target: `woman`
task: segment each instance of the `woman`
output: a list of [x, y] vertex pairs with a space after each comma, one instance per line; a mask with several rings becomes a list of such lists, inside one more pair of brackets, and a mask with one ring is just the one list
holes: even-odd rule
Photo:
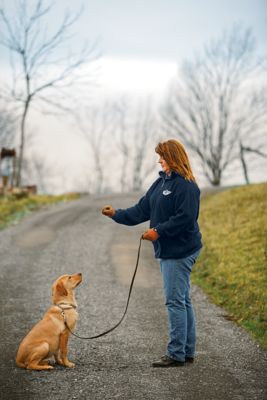
[[103, 214], [110, 217], [119, 224], [134, 225], [150, 220], [150, 228], [143, 235], [143, 239], [153, 241], [155, 257], [159, 259], [163, 282], [169, 321], [169, 342], [167, 348], [167, 354], [151, 365], [155, 367], [165, 367], [184, 366], [186, 362], [193, 362], [195, 355], [196, 334], [195, 329], [195, 319], [190, 297], [190, 273], [202, 247], [200, 230], [197, 221], [199, 213], [200, 191], [195, 180], [186, 151], [182, 144], [174, 139], [158, 144], [155, 150], [158, 155], [162, 169], [159, 173], [160, 177], [154, 182], [147, 192], [135, 206], [125, 209], [115, 209], [111, 206], [107, 206], [102, 209]]

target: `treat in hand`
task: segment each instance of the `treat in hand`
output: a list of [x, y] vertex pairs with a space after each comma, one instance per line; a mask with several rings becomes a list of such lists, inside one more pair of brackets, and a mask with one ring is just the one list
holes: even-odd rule
[[104, 215], [110, 217], [114, 216], [115, 212], [115, 210], [112, 206], [108, 205], [107, 204], [104, 208], [103, 206], [102, 213]]
[[142, 236], [143, 239], [146, 240], [154, 241], [158, 239], [159, 237], [159, 235], [157, 231], [155, 230], [157, 229], [148, 229]]

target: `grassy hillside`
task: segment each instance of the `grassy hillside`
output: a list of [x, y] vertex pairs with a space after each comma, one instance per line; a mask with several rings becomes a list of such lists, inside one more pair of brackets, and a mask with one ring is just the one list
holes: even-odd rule
[[203, 236], [204, 248], [198, 263], [192, 275], [193, 282], [201, 286], [214, 302], [224, 308], [229, 313], [229, 318], [234, 320], [250, 332], [263, 346], [267, 348], [267, 328], [266, 324], [267, 312], [267, 184], [258, 184], [246, 186], [207, 196], [202, 201], [201, 206], [200, 225]]
[[13, 196], [0, 197], [0, 229], [2, 229], [11, 223], [15, 223], [19, 221], [22, 217], [30, 212], [39, 208], [42, 206], [59, 202], [73, 200], [79, 198], [81, 195], [74, 193], [70, 194], [56, 196], [40, 195], [31, 195], [27, 198], [19, 199]]

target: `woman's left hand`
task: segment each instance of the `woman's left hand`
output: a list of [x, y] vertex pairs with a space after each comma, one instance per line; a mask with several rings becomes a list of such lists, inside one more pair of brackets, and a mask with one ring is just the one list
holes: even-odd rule
[[142, 236], [142, 239], [146, 240], [155, 241], [159, 238], [159, 235], [156, 230], [152, 229], [148, 229]]

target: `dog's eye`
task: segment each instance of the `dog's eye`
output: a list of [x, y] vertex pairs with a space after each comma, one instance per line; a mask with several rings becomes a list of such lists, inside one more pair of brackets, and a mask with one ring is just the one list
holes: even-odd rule
[[68, 279], [71, 279], [71, 276], [69, 276]]

